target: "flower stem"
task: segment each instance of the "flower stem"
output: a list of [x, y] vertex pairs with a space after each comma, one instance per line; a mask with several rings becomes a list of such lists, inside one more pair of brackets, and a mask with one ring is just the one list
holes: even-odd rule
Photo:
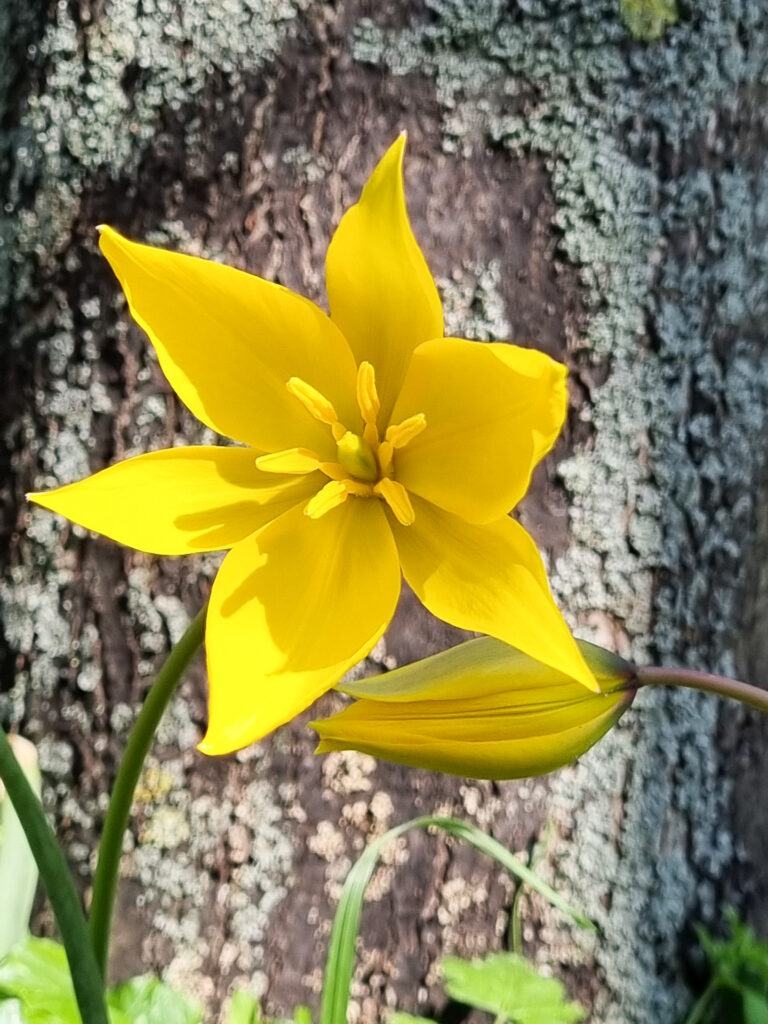
[[721, 986], [720, 980], [714, 976], [709, 982], [705, 990], [697, 1000], [683, 1023], [684, 1024], [700, 1024], [705, 1020], [705, 1016], [710, 1007], [711, 999], [714, 994]]
[[0, 727], [0, 776], [29, 843], [57, 921], [67, 956], [78, 1006], [84, 1024], [107, 1024], [108, 1020], [100, 971], [90, 943], [85, 917], [64, 855], [48, 822], [39, 799], [29, 784], [15, 756], [4, 730]]
[[768, 691], [730, 678], [683, 668], [666, 668], [644, 667], [636, 669], [633, 681], [641, 686], [648, 685], [676, 686], [695, 689], [739, 701], [764, 713], [768, 713]]
[[202, 644], [207, 607], [203, 607], [171, 651], [161, 668], [148, 694], [131, 730], [124, 754], [120, 762], [105, 819], [94, 878], [90, 920], [91, 943], [102, 979], [106, 982], [110, 935], [124, 835], [128, 826], [134, 794], [145, 760], [160, 721], [189, 663]]

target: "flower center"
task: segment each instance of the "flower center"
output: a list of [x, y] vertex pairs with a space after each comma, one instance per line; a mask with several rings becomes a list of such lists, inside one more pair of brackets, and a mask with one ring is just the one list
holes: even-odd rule
[[300, 378], [291, 378], [285, 385], [314, 418], [328, 426], [336, 443], [337, 462], [323, 462], [316, 453], [304, 448], [294, 448], [257, 457], [256, 464], [262, 471], [292, 474], [307, 474], [320, 469], [330, 481], [320, 489], [308, 503], [304, 511], [311, 518], [318, 518], [344, 502], [349, 497], [375, 497], [384, 501], [402, 525], [411, 525], [415, 517], [410, 497], [404, 486], [395, 479], [395, 451], [404, 447], [426, 428], [426, 419], [423, 414], [418, 414], [386, 429], [384, 437], [380, 438], [377, 422], [380, 406], [373, 365], [363, 361], [357, 370], [356, 399], [365, 426], [361, 435], [349, 430], [339, 420], [332, 403], [318, 391]]
[[337, 443], [337, 454], [338, 462], [349, 475], [361, 481], [374, 482], [380, 478], [380, 470], [374, 451], [364, 438], [348, 430]]

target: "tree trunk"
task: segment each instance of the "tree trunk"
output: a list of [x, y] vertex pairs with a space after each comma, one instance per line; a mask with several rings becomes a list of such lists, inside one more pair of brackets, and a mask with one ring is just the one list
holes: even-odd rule
[[[568, 430], [519, 511], [549, 557], [553, 589], [577, 632], [627, 655], [764, 678], [766, 506], [762, 493], [768, 376], [764, 341], [768, 302], [768, 28], [764, 0], [681, 4], [681, 21], [654, 44], [631, 39], [612, 0], [430, 0], [425, 4], [295, 0], [6, 2], [0, 13], [0, 338], [0, 405], [1, 717], [40, 745], [47, 799], [85, 891], [116, 761], [159, 658], [206, 597], [219, 558], [156, 559], [121, 549], [24, 504], [23, 492], [73, 480], [133, 453], [210, 439], [172, 394], [96, 248], [94, 225], [107, 221], [134, 238], [220, 259], [280, 282], [323, 303], [323, 258], [331, 232], [388, 143], [407, 128], [406, 188], [414, 229], [443, 293], [450, 334], [521, 341], [565, 360], [572, 374]], [[689, 1001], [691, 924], [716, 920], [721, 897], [744, 902], [755, 923], [767, 927], [766, 820], [754, 795], [768, 771], [763, 723], [692, 693], [646, 692], [618, 729], [573, 769], [523, 784], [479, 784], [378, 764], [360, 754], [315, 758], [305, 717], [236, 757], [210, 761], [194, 751], [205, 720], [205, 676], [199, 663], [171, 708], [140, 789], [125, 859], [112, 969], [115, 977], [157, 969], [204, 1001], [213, 1020], [236, 984], [264, 994], [267, 1011], [288, 1014], [298, 1002], [317, 1006], [330, 917], [346, 870], [370, 837], [415, 814], [440, 809], [475, 820], [516, 851], [548, 833], [544, 871], [602, 927], [589, 941], [532, 899], [526, 909], [528, 952], [553, 965], [605, 1024], [674, 1024]], [[429, 1016], [443, 1005], [432, 965], [443, 951], [473, 953], [503, 944], [511, 886], [481, 855], [421, 833], [401, 842], [377, 875], [366, 914], [356, 996], [363, 1021], [393, 1005]], [[406, 592], [391, 631], [371, 659], [401, 664], [454, 642], [457, 632], [432, 620]]]

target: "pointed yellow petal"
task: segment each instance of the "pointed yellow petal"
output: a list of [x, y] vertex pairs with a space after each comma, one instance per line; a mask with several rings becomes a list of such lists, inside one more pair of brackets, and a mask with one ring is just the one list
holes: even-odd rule
[[304, 709], [374, 646], [392, 617], [401, 585], [396, 550], [383, 507], [377, 500], [351, 499], [318, 520], [309, 520], [300, 509], [293, 509], [236, 547], [225, 560], [214, 583], [207, 621], [206, 643], [208, 654], [210, 704], [209, 727], [200, 749], [213, 755], [229, 752], [257, 740]]
[[580, 693], [560, 694], [548, 705], [542, 703], [530, 709], [513, 704], [461, 700], [396, 703], [361, 699], [331, 718], [310, 723], [321, 737], [316, 753], [352, 749], [399, 763], [474, 778], [497, 780], [538, 776], [574, 761], [599, 740], [618, 720], [633, 700], [634, 689], [595, 695], [578, 686]]
[[99, 245], [123, 286], [133, 317], [150, 337], [165, 375], [180, 398], [199, 419], [224, 435], [246, 442], [263, 452], [302, 446], [331, 458], [334, 449], [327, 428], [314, 420], [286, 388], [287, 381], [296, 375], [323, 394], [352, 425], [360, 420], [354, 399], [356, 364], [338, 328], [314, 304], [282, 287], [246, 273], [216, 263], [130, 242], [110, 228], [103, 228]]
[[473, 525], [412, 495], [415, 514], [414, 524], [406, 527], [391, 519], [405, 578], [426, 607], [436, 615], [457, 627], [487, 633], [522, 651], [534, 659], [569, 676], [590, 689], [597, 690], [597, 683], [552, 599], [541, 560], [533, 541], [520, 525], [508, 517], [482, 526]]
[[359, 362], [368, 361], [374, 366], [381, 407], [380, 425], [387, 423], [413, 349], [422, 342], [443, 335], [442, 312], [436, 287], [410, 227], [405, 204], [402, 175], [402, 164], [405, 136], [401, 135], [382, 158], [364, 188], [359, 202], [345, 214], [330, 244], [326, 264], [327, 287], [332, 319], [341, 328]]
[[128, 459], [78, 482], [50, 491], [27, 495], [31, 501], [118, 542], [154, 554], [175, 555], [229, 548], [290, 508], [303, 503], [317, 489], [323, 479], [319, 473], [297, 479], [261, 473], [255, 465], [252, 449], [201, 446], [163, 450]]
[[585, 642], [577, 643], [585, 659], [601, 683], [601, 693], [592, 693], [569, 678], [491, 637], [482, 637], [380, 676], [351, 682], [338, 688], [358, 698], [355, 703], [330, 718], [311, 723], [322, 738], [317, 751], [355, 749], [400, 763], [472, 777], [499, 779], [539, 775], [574, 760], [604, 735], [631, 703], [637, 688], [631, 684], [635, 668], [614, 654]]
[[489, 523], [511, 510], [527, 490], [533, 468], [554, 441], [564, 421], [566, 409], [565, 368], [542, 353], [503, 344], [488, 344], [457, 339], [432, 340], [416, 348], [392, 417], [397, 422], [423, 412], [427, 427], [394, 455], [396, 478], [410, 491], [473, 523]]
[[293, 448], [260, 456], [255, 459], [256, 466], [264, 472], [275, 473], [281, 473], [293, 475], [303, 475], [317, 470], [320, 465], [317, 455], [308, 449], [300, 448]]
[[[462, 643], [436, 654], [388, 672], [339, 684], [336, 689], [355, 698], [380, 702], [434, 702], [478, 700], [480, 704], [503, 696], [507, 705], [532, 710], [533, 706], [577, 698], [590, 698], [585, 688], [567, 676], [493, 637], [483, 636]], [[615, 654], [586, 641], [577, 640], [576, 644], [599, 684], [600, 693], [609, 693], [624, 686], [634, 675], [636, 667]]]

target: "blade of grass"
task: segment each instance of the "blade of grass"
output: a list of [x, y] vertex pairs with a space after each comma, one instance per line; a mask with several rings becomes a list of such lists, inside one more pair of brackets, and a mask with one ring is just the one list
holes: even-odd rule
[[501, 865], [581, 926], [594, 930], [595, 926], [590, 920], [570, 906], [558, 893], [515, 857], [500, 843], [472, 824], [452, 818], [426, 815], [401, 824], [370, 843], [347, 875], [334, 919], [327, 960], [320, 1018], [320, 1024], [345, 1024], [350, 986], [354, 969], [355, 947], [366, 889], [381, 854], [387, 845], [411, 829], [437, 827], [454, 837], [464, 840], [495, 859]]

